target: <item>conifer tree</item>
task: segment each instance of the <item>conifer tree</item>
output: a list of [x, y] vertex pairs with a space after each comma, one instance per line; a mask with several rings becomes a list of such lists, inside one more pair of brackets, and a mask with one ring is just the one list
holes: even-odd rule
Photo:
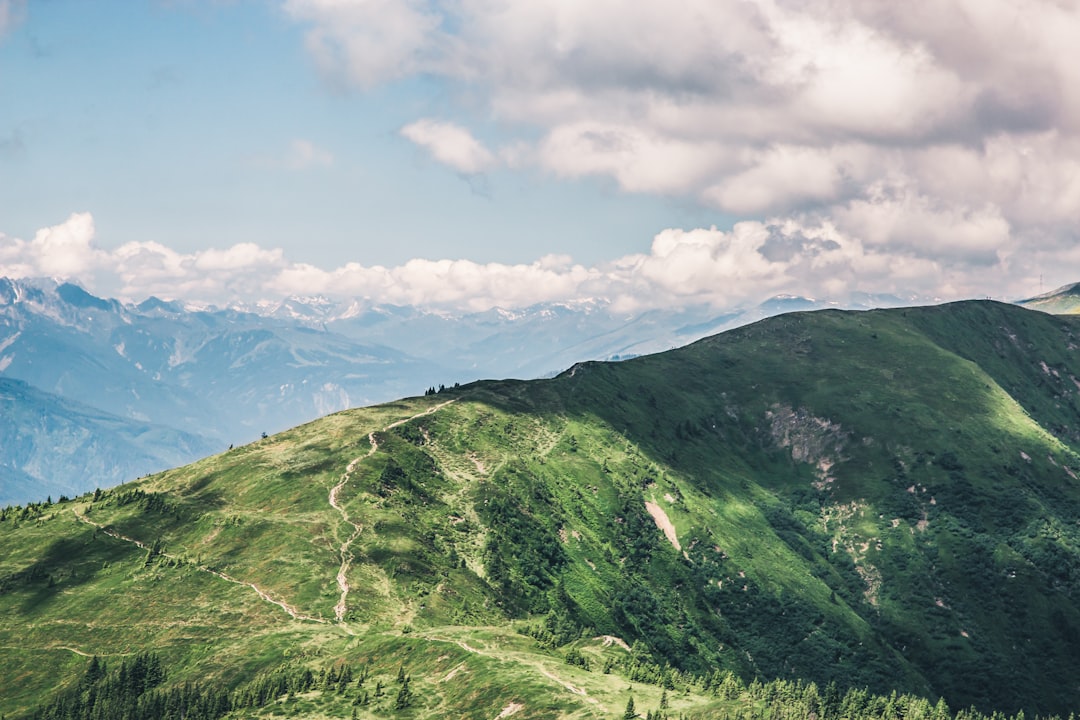
[[395, 700], [395, 710], [400, 710], [408, 708], [412, 702], [412, 693], [409, 687], [409, 677], [404, 675], [402, 685]]

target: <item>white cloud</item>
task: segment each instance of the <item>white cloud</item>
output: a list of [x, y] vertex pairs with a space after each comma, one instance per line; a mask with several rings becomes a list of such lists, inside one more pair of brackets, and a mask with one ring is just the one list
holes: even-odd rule
[[[1041, 272], [1063, 282], [1077, 279], [1076, 218], [1080, 216], [1080, 64], [1072, 59], [1080, 32], [1080, 4], [1055, 0], [915, 0], [901, 4], [864, 0], [685, 0], [676, 12], [668, 2], [479, 0], [282, 0], [286, 14], [306, 27], [310, 53], [333, 82], [367, 88], [412, 77], [441, 80], [439, 103], [461, 101], [452, 116], [483, 118], [477, 128], [422, 116], [398, 132], [437, 161], [467, 176], [499, 168], [540, 170], [559, 178], [602, 177], [626, 192], [659, 194], [714, 207], [743, 219], [730, 229], [674, 228], [660, 232], [644, 250], [585, 267], [564, 256], [511, 265], [458, 259], [416, 259], [393, 268], [349, 263], [326, 270], [250, 244], [184, 254], [147, 241], [105, 252], [93, 246], [93, 219], [76, 216], [28, 241], [0, 238], [0, 268], [10, 274], [74, 274], [133, 297], [153, 293], [213, 301], [291, 293], [361, 296], [375, 301], [475, 308], [605, 296], [623, 308], [707, 302], [726, 306], [783, 291], [823, 296], [847, 291], [917, 291], [944, 297], [1029, 294]], [[309, 140], [297, 139], [270, 164], [298, 169], [331, 165], [334, 156]], [[498, 125], [501, 137], [498, 148], [478, 128]], [[22, 5], [0, 0], [4, 12]]]
[[88, 213], [74, 213], [63, 223], [38, 230], [31, 242], [0, 235], [0, 272], [10, 277], [47, 276], [66, 278], [89, 274], [95, 271], [107, 258], [93, 246], [95, 230], [92, 216]]
[[208, 271], [231, 271], [246, 268], [263, 266], [272, 267], [280, 265], [283, 261], [283, 252], [279, 249], [265, 250], [253, 243], [241, 243], [224, 250], [209, 249], [202, 252], [197, 255], [194, 262], [194, 267], [199, 270]]
[[481, 173], [493, 167], [496, 162], [495, 156], [473, 137], [468, 130], [452, 123], [440, 122], [429, 119], [421, 119], [402, 128], [400, 134], [415, 144], [425, 149], [439, 162], [467, 175]]
[[1059, 274], [1080, 258], [1072, 244], [1031, 254], [992, 206], [946, 206], [899, 186], [881, 189], [870, 200], [853, 202], [848, 211], [828, 220], [812, 213], [737, 223], [730, 231], [714, 228], [668, 229], [656, 234], [647, 250], [585, 267], [567, 256], [547, 255], [529, 263], [507, 264], [445, 259], [414, 259], [395, 267], [367, 266], [353, 262], [328, 270], [288, 259], [282, 251], [247, 243], [182, 253], [155, 242], [129, 243], [108, 251], [94, 245], [94, 220], [88, 213], [74, 214], [64, 223], [38, 231], [30, 242], [0, 235], [0, 276], [57, 275], [78, 281], [99, 294], [137, 301], [151, 295], [215, 304], [276, 300], [288, 295], [322, 295], [339, 298], [364, 298], [371, 302], [478, 311], [494, 307], [515, 308], [539, 303], [604, 298], [618, 311], [706, 304], [721, 308], [758, 302], [778, 293], [795, 293], [817, 297], [842, 297], [853, 291], [876, 293], [915, 293], [946, 298], [1031, 295], [1033, 280], [1046, 270], [1051, 284], [1076, 278]]
[[876, 187], [867, 199], [859, 199], [833, 212], [838, 223], [870, 245], [882, 247], [903, 246], [940, 260], [949, 259], [975, 265], [992, 265], [1014, 245], [1008, 222], [1002, 217], [1000, 209], [988, 202], [974, 207], [944, 204], [926, 196], [916, 194], [911, 187], [892, 188]]
[[819, 204], [839, 199], [857, 175], [860, 164], [860, 148], [841, 148], [823, 149], [808, 147], [777, 145], [756, 153], [746, 153], [744, 168], [722, 179], [715, 185], [704, 190], [702, 196], [708, 201], [737, 213], [753, 215], [779, 211], [808, 204]]
[[647, 132], [635, 126], [595, 123], [564, 124], [554, 128], [540, 144], [537, 154], [542, 165], [564, 176], [600, 175], [613, 177], [623, 189], [635, 192], [650, 192], [666, 194], [680, 194], [690, 192], [712, 170], [730, 163], [728, 148], [672, 138]]
[[[327, 73], [365, 87], [414, 75], [446, 79], [451, 99], [459, 91], [463, 108], [517, 136], [496, 159], [480, 135], [460, 126], [421, 120], [402, 131], [440, 161], [468, 174], [501, 163], [515, 168], [536, 167], [560, 177], [610, 177], [623, 191], [683, 197], [744, 218], [802, 217], [831, 226], [898, 257], [987, 266], [1022, 248], [1055, 252], [1073, 242], [1075, 218], [1080, 214], [1080, 64], [1073, 59], [1080, 30], [1080, 4], [1055, 0], [915, 0], [901, 4], [867, 0], [686, 0], [676, 9], [661, 0], [538, 3], [527, 0], [355, 0], [286, 0], [286, 11], [309, 26], [312, 51]], [[1023, 263], [1014, 257], [1009, 266], [1018, 274]]]

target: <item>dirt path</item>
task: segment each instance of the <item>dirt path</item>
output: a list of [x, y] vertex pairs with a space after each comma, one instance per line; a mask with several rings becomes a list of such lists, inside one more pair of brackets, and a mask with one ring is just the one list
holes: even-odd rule
[[[336, 580], [341, 595], [334, 609], [337, 623], [344, 624], [348, 595], [351, 589], [347, 577], [353, 558], [350, 548], [362, 532], [362, 525], [352, 520], [338, 498], [340, 493], [348, 482], [357, 465], [364, 460], [373, 456], [379, 450], [374, 431], [368, 434], [370, 448], [366, 453], [353, 459], [348, 465], [340, 480], [330, 491], [328, 500], [330, 505], [341, 515], [343, 521], [352, 527], [353, 531], [347, 539], [341, 543], [339, 550], [340, 562]], [[456, 401], [451, 399], [412, 416], [390, 423], [381, 430], [386, 431], [420, 417], [431, 414]]]
[[585, 697], [595, 703], [596, 701], [589, 697], [585, 689], [579, 688], [560, 678], [553, 673], [542, 667], [538, 669], [541, 674], [561, 685], [571, 693]]
[[27, 650], [42, 651], [66, 651], [84, 657], [123, 657], [131, 655], [133, 653], [90, 653], [74, 647], [63, 645], [55, 645], [53, 646], [32, 648], [24, 646], [15, 647], [9, 646], [0, 646], [0, 650], [18, 650], [23, 651]]
[[[340, 545], [339, 552], [341, 560], [336, 580], [342, 595], [334, 608], [336, 622], [343, 625], [347, 598], [350, 588], [346, 576], [352, 562], [351, 545], [361, 533], [363, 526], [352, 521], [339, 501], [338, 496], [347, 483], [356, 467], [361, 461], [370, 457], [379, 449], [374, 432], [368, 435], [370, 447], [367, 453], [352, 460], [347, 467], [340, 481], [329, 491], [329, 503], [353, 529], [351, 535]], [[250, 588], [263, 600], [279, 607], [294, 619], [327, 624], [327, 619], [306, 615], [283, 600], [275, 598], [252, 582], [246, 582], [204, 565], [190, 564], [197, 569], [228, 582]], [[90, 519], [73, 508], [72, 512], [78, 521], [93, 526], [105, 534], [115, 539], [132, 544], [144, 550], [151, 550], [150, 546], [136, 539], [122, 535]], [[456, 401], [451, 399], [414, 415], [387, 425], [384, 430], [388, 430], [420, 417], [431, 414]], [[185, 559], [160, 551], [162, 557], [179, 562], [187, 563]]]
[[85, 657], [93, 657], [94, 655], [86, 652], [79, 649], [68, 646], [53, 646], [55, 647], [50, 649], [64, 650], [69, 651], [75, 654]]
[[433, 414], [439, 410], [457, 401], [455, 398], [433, 406], [424, 411], [403, 419], [394, 422], [386, 426], [383, 430], [384, 431], [394, 428], [421, 417]]
[[[281, 608], [294, 619], [322, 623], [327, 623], [325, 619], [305, 615], [284, 601], [275, 599], [255, 584], [234, 578], [223, 572], [201, 565], [193, 565], [197, 570], [208, 573], [228, 582], [250, 588], [262, 599]], [[91, 520], [74, 509], [72, 511], [78, 521], [91, 525], [112, 538], [132, 544], [142, 549], [149, 550], [149, 546], [139, 540], [122, 535], [103, 526]], [[163, 557], [180, 562], [187, 562], [182, 558], [161, 551], [159, 554]]]
[[546, 665], [544, 661], [534, 656], [530, 656], [511, 650], [493, 649], [489, 647], [479, 649], [470, 645], [464, 640], [446, 636], [435, 629], [436, 633], [430, 631], [424, 635], [429, 639], [438, 641], [454, 643], [466, 651], [483, 657], [492, 658], [502, 662], [513, 662], [532, 669], [575, 695], [582, 697], [588, 703], [598, 705], [600, 701], [589, 695], [584, 688], [575, 686], [570, 682], [562, 678]]
[[504, 708], [496, 718], [498, 720], [511, 716], [524, 709], [524, 704], [517, 702], [512, 702]]
[[352, 563], [351, 545], [362, 532], [362, 525], [351, 520], [347, 512], [338, 501], [338, 495], [348, 481], [356, 466], [363, 460], [373, 455], [377, 450], [377, 444], [373, 432], [368, 435], [370, 450], [364, 455], [353, 459], [348, 465], [339, 483], [330, 490], [329, 497], [329, 504], [341, 514], [343, 520], [353, 528], [353, 532], [341, 545], [339, 551], [341, 562], [336, 578], [338, 586], [341, 592], [339, 600], [334, 609], [336, 621], [340, 624], [344, 622], [347, 598], [350, 588], [347, 579], [347, 573]]

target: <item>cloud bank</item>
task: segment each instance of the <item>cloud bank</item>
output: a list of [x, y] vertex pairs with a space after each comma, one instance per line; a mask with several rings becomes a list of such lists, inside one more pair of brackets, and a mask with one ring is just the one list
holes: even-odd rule
[[[687, 200], [771, 227], [828, 228], [862, 249], [847, 255], [941, 268], [938, 277], [993, 269], [1030, 288], [1038, 274], [1030, 255], [1041, 254], [1045, 267], [1072, 253], [1080, 207], [1080, 64], [1073, 59], [1080, 30], [1080, 3], [1055, 0], [915, 0], [900, 4], [874, 0], [688, 0], [674, 6], [661, 0], [580, 2], [511, 0], [287, 0], [284, 11], [307, 28], [308, 47], [335, 85], [366, 88], [412, 76], [439, 78], [460, 94], [459, 109], [475, 108], [473, 128], [424, 116], [401, 132], [438, 161], [464, 174], [526, 165], [561, 178], [601, 177], [626, 192], [657, 194]], [[495, 121], [507, 146], [498, 147], [481, 132]]]
[[[1007, 288], [1016, 261], [988, 255], [984, 271], [975, 278], [952, 271], [948, 264], [908, 250], [898, 252], [878, 242], [850, 235], [830, 223], [790, 220], [738, 222], [730, 231], [709, 228], [665, 230], [657, 234], [646, 252], [630, 254], [587, 267], [566, 256], [547, 256], [522, 264], [481, 263], [460, 259], [415, 259], [392, 268], [349, 263], [331, 270], [289, 260], [282, 251], [247, 243], [183, 254], [155, 242], [129, 243], [108, 251], [98, 246], [93, 218], [89, 213], [75, 213], [61, 224], [40, 229], [30, 241], [0, 235], [0, 275], [12, 278], [50, 276], [75, 280], [97, 294], [138, 301], [150, 296], [215, 304], [248, 303], [294, 295], [362, 299], [373, 304], [395, 304], [464, 311], [524, 307], [538, 303], [604, 299], [618, 312], [707, 304], [720, 308], [753, 303], [795, 289], [818, 298], [842, 297], [847, 292], [944, 294], [945, 298], [983, 296], [987, 286]], [[994, 213], [952, 216], [924, 206], [907, 207], [905, 198], [896, 198], [895, 214], [922, 214], [919, 222], [967, 241], [973, 250], [990, 253], [983, 238], [1008, 229]], [[1072, 249], [1061, 256], [1063, 262], [1080, 260], [1080, 250]]]

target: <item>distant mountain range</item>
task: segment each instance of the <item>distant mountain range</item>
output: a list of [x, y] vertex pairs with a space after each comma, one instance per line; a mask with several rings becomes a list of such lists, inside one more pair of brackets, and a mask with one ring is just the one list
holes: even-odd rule
[[182, 464], [191, 458], [208, 454], [219, 448], [204, 437], [165, 426], [121, 417], [35, 388], [21, 381], [0, 377], [0, 505], [3, 498], [37, 498], [44, 492], [55, 499], [67, 494], [73, 496], [90, 487], [107, 487], [162, 468]]
[[782, 295], [754, 307], [718, 311], [710, 306], [620, 314], [603, 301], [539, 305], [519, 310], [454, 313], [315, 297], [227, 308], [201, 307], [151, 298], [137, 304], [97, 297], [74, 284], [49, 279], [13, 280], [0, 278], [0, 378], [25, 383], [5, 386], [3, 423], [20, 429], [5, 435], [0, 450], [0, 505], [106, 486], [296, 425], [334, 411], [423, 393], [426, 388], [486, 378], [533, 378], [551, 376], [581, 360], [628, 358], [680, 346], [706, 336], [782, 312], [828, 307], [862, 309], [910, 304], [915, 298], [855, 295], [836, 303]]

